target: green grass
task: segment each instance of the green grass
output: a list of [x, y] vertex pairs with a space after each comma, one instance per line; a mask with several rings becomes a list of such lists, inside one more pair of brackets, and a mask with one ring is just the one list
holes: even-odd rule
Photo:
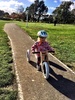
[[26, 27], [26, 23], [22, 22], [17, 22], [17, 26], [18, 25], [27, 32], [28, 32], [29, 35], [35, 40], [37, 39], [37, 35], [36, 35], [39, 30], [46, 30], [48, 34], [48, 38], [47, 39], [51, 46], [54, 47], [55, 51], [56, 51], [55, 56], [59, 59], [66, 64], [67, 64], [72, 67], [75, 68], [75, 25], [63, 24], [57, 24], [57, 26], [52, 25], [54, 24], [40, 23], [28, 23], [28, 27]]
[[17, 100], [17, 96], [16, 98], [17, 92], [15, 91], [10, 91], [8, 90], [0, 89], [0, 100]]
[[12, 54], [10, 45], [9, 44], [9, 40], [6, 33], [3, 31], [4, 25], [7, 21], [1, 21], [0, 19], [0, 100], [18, 100], [16, 99], [17, 95], [17, 92], [16, 91], [12, 89], [12, 92], [10, 89], [6, 89], [6, 88], [11, 86], [12, 84], [13, 86], [13, 82], [15, 77], [13, 76], [15, 76], [13, 72], [12, 67], [13, 63], [12, 65], [13, 61]]

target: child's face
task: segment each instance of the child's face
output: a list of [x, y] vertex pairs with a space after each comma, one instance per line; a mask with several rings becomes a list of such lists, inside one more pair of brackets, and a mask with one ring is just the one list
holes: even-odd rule
[[44, 42], [46, 38], [44, 37], [40, 37], [40, 42]]

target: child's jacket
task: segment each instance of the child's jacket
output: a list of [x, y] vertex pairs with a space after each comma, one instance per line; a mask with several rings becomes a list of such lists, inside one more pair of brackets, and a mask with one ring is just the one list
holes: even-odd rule
[[47, 43], [49, 42], [46, 42], [46, 41], [40, 44], [40, 42], [38, 41], [34, 43], [31, 48], [32, 52], [36, 52], [34, 51], [38, 52], [43, 51], [54, 51], [52, 47]]

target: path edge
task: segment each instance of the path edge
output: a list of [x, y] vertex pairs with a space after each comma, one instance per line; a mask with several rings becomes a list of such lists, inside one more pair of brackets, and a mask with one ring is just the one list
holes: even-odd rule
[[9, 38], [12, 49], [13, 58], [14, 64], [14, 66], [16, 78], [18, 89], [18, 99], [20, 100], [24, 100], [22, 88], [20, 81], [19, 74], [18, 76], [17, 66], [15, 58], [15, 56], [13, 48], [13, 44], [11, 39], [8, 35], [8, 39]]

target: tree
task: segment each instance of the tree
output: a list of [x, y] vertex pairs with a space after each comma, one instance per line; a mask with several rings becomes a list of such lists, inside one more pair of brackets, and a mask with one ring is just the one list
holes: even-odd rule
[[21, 4], [19, 7], [18, 5], [17, 12], [19, 13], [23, 13], [24, 9], [24, 8]]
[[34, 18], [34, 12], [35, 14], [34, 7], [36, 5], [32, 4], [31, 3], [30, 7], [27, 7], [25, 13], [28, 12], [28, 16], [31, 16], [31, 20], [35, 19]]
[[75, 10], [74, 8], [71, 12], [74, 16], [75, 14]]
[[74, 3], [70, 1], [68, 2], [62, 2], [62, 4], [53, 11], [54, 16], [58, 19], [58, 22], [65, 23], [70, 23], [71, 15], [70, 7], [72, 3], [73, 4]]
[[75, 23], [75, 10], [74, 8], [71, 12], [71, 22]]
[[0, 10], [0, 17], [4, 16], [4, 11]]
[[36, 14], [38, 14], [38, 22], [39, 20], [42, 15], [47, 13], [48, 11], [47, 5], [46, 7], [43, 0], [39, 2], [37, 7], [36, 10]]
[[9, 13], [7, 12], [5, 12], [4, 15], [5, 17], [9, 17]]
[[39, 1], [40, 0], [35, 0], [34, 3], [33, 3], [28, 7], [27, 6], [26, 11], [28, 8], [29, 11], [29, 13], [32, 19], [36, 18], [38, 21], [39, 23], [39, 20], [42, 15], [47, 13], [48, 11], [47, 5], [46, 7], [43, 0]]

